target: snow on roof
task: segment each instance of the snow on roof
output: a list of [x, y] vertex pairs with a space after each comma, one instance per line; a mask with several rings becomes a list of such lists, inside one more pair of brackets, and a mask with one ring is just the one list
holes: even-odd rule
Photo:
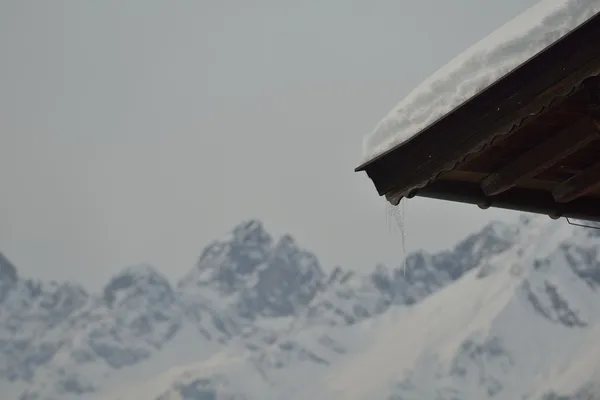
[[600, 0], [542, 0], [455, 58], [448, 64], [440, 69], [415, 89], [390, 112], [364, 140], [363, 149], [364, 162], [369, 161], [414, 137], [424, 129], [488, 87], [510, 72], [584, 23], [600, 11]]

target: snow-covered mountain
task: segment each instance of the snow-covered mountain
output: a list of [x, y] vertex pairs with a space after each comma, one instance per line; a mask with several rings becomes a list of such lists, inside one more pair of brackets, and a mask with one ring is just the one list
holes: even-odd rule
[[193, 269], [174, 286], [152, 266], [142, 265], [127, 268], [108, 282], [101, 293], [90, 293], [72, 283], [37, 282], [20, 277], [15, 267], [0, 254], [0, 388], [3, 398], [26, 400], [65, 399], [148, 399], [152, 400], [195, 399], [386, 399], [536, 399], [545, 400], [600, 399], [600, 330], [600, 230], [574, 227], [563, 221], [524, 216], [515, 224], [492, 223], [459, 243], [454, 249], [437, 254], [418, 252], [407, 256], [406, 269], [378, 266], [368, 275], [337, 268], [326, 274], [313, 254], [301, 249], [290, 235], [274, 240], [257, 220], [238, 225], [228, 236], [207, 246]]

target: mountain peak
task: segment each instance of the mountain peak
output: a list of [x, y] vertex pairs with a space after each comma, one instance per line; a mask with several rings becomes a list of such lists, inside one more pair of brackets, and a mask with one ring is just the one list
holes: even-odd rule
[[238, 225], [225, 238], [216, 241], [205, 247], [194, 269], [187, 274], [179, 283], [179, 287], [189, 287], [202, 286], [208, 284], [216, 284], [222, 293], [231, 293], [244, 287], [244, 279], [256, 271], [258, 267], [266, 262], [272, 247], [272, 239], [259, 220], [249, 220]]
[[172, 289], [170, 284], [167, 279], [152, 266], [145, 264], [141, 264], [125, 268], [122, 272], [113, 277], [105, 287], [103, 293], [104, 299], [107, 303], [111, 307], [118, 303], [122, 303], [133, 297], [140, 295], [172, 294]]
[[212, 290], [221, 295], [232, 296], [234, 306], [242, 316], [252, 318], [257, 315], [278, 316], [292, 315], [311, 300], [323, 282], [325, 276], [315, 255], [299, 248], [294, 238], [288, 234], [282, 236], [274, 244], [272, 238], [266, 231], [260, 221], [248, 220], [234, 228], [229, 236], [222, 240], [216, 241], [205, 248], [195, 268], [180, 281], [179, 286], [191, 297], [201, 293], [205, 296]]
[[17, 270], [15, 266], [0, 252], [0, 280], [15, 283], [18, 278]]
[[255, 219], [251, 219], [237, 225], [232, 232], [232, 242], [248, 244], [252, 243], [254, 244], [271, 245], [272, 239], [265, 229], [261, 221]]
[[1, 252], [0, 254], [0, 301], [2, 301], [8, 293], [9, 289], [15, 285], [18, 279], [18, 276], [16, 268]]

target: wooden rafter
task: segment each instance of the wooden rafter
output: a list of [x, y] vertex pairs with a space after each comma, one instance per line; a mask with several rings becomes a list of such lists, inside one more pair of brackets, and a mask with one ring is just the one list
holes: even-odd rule
[[590, 117], [584, 117], [565, 128], [549, 139], [518, 157], [495, 173], [491, 174], [482, 181], [481, 188], [487, 196], [497, 195], [517, 185], [521, 180], [533, 177], [544, 171], [569, 155], [574, 153], [600, 137], [600, 133], [595, 122]]
[[485, 195], [477, 184], [463, 182], [437, 181], [414, 192], [417, 196], [476, 205], [483, 209], [490, 207], [494, 207], [548, 215], [552, 218], [568, 217], [600, 222], [600, 199], [591, 198], [587, 197], [576, 199], [568, 203], [556, 203], [549, 192], [545, 192], [528, 189], [516, 188], [510, 189], [498, 195], [489, 197]]
[[563, 203], [570, 202], [600, 188], [600, 162], [584, 170], [568, 180], [559, 185], [553, 190], [552, 194], [556, 202]]

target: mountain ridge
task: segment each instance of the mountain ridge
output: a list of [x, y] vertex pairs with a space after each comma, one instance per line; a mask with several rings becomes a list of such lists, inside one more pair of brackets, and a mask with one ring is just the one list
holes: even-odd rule
[[[458, 243], [453, 249], [434, 254], [421, 251], [407, 255], [405, 269], [377, 265], [372, 272], [362, 274], [337, 267], [325, 274], [315, 255], [299, 247], [290, 234], [274, 240], [258, 220], [248, 220], [235, 227], [230, 234], [206, 246], [194, 267], [176, 283], [172, 283], [154, 267], [144, 264], [128, 267], [111, 278], [100, 293], [89, 293], [77, 284], [36, 282], [19, 277], [16, 268], [0, 255], [0, 352], [5, 361], [0, 366], [0, 387], [20, 400], [86, 398], [117, 399], [123, 390], [140, 388], [135, 382], [159, 382], [165, 373], [171, 377], [161, 390], [143, 395], [130, 393], [131, 398], [173, 399], [262, 398], [292, 392], [307, 396], [305, 379], [290, 380], [291, 376], [312, 376], [312, 369], [321, 370], [321, 376], [337, 375], [328, 382], [310, 377], [315, 393], [324, 396], [335, 382], [346, 382], [348, 389], [357, 384], [346, 366], [366, 364], [355, 354], [384, 354], [364, 341], [376, 332], [396, 331], [394, 323], [430, 326], [433, 313], [427, 305], [464, 286], [463, 293], [472, 291], [485, 309], [490, 301], [482, 287], [494, 281], [509, 305], [510, 316], [521, 315], [520, 306], [529, 318], [588, 332], [597, 329], [593, 303], [600, 280], [596, 232], [525, 216], [516, 224], [494, 222]], [[444, 398], [451, 392], [425, 393], [405, 389], [416, 382], [392, 367], [389, 380], [398, 380], [396, 387], [377, 380], [372, 385], [388, 398]], [[444, 351], [460, 355], [471, 350], [499, 352], [503, 341], [471, 333], [480, 339], [461, 339]], [[423, 374], [420, 365], [434, 366], [446, 380], [462, 382], [458, 371], [469, 371], [472, 355], [454, 366], [451, 373], [431, 359], [425, 365], [420, 352], [414, 362], [413, 373]], [[510, 373], [501, 374], [483, 385], [489, 394], [506, 393]], [[522, 278], [517, 289], [499, 283]], [[451, 322], [436, 328], [441, 332], [453, 330]], [[461, 294], [457, 297], [469, 308], [470, 299]], [[413, 321], [416, 310], [422, 310], [424, 317]], [[472, 324], [477, 317], [471, 315], [462, 319]], [[495, 324], [492, 311], [484, 321]], [[459, 384], [453, 390], [468, 395]], [[374, 394], [352, 389], [356, 392], [368, 397]], [[512, 338], [506, 331], [498, 338]], [[565, 285], [560, 276], [574, 284]]]

